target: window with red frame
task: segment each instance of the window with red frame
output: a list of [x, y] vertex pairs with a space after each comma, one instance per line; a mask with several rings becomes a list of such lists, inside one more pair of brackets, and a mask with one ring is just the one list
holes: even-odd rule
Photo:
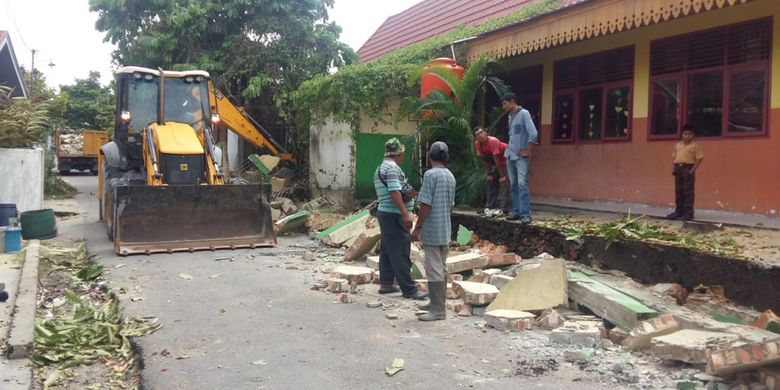
[[624, 140], [630, 139], [631, 107], [631, 96], [634, 68], [634, 47], [630, 46], [555, 62], [554, 70], [554, 97], [553, 142], [594, 142]]
[[697, 136], [710, 137], [754, 135], [765, 135], [767, 131], [768, 78], [769, 74], [772, 27], [772, 19], [763, 19], [651, 42], [651, 59], [650, 138], [678, 138], [683, 125], [690, 123], [694, 128]]

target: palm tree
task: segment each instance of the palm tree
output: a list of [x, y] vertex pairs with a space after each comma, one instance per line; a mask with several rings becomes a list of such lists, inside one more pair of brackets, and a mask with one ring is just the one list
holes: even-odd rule
[[[453, 94], [448, 95], [438, 90], [431, 91], [425, 98], [410, 97], [403, 100], [397, 119], [411, 116], [418, 120], [417, 130], [409, 136], [419, 140], [420, 144], [425, 145], [435, 141], [445, 141], [450, 149], [450, 169], [458, 180], [456, 195], [456, 202], [469, 205], [483, 193], [485, 182], [485, 172], [473, 149], [475, 139], [472, 129], [477, 123], [475, 119], [475, 102], [478, 95], [490, 87], [500, 96], [509, 91], [509, 87], [500, 79], [488, 75], [488, 66], [493, 62], [486, 58], [478, 58], [470, 64], [460, 80], [448, 70], [439, 68], [421, 70], [420, 73], [433, 73], [448, 85]], [[493, 127], [500, 117], [488, 127]]]

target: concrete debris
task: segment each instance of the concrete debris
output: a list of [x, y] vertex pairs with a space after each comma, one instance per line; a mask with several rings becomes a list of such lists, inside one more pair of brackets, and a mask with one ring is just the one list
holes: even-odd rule
[[[311, 212], [317, 210], [336, 205], [336, 202], [335, 202], [326, 196], [321, 196], [301, 205], [300, 208]], [[316, 230], [322, 230], [321, 228]], [[329, 225], [325, 227], [332, 226]], [[340, 220], [344, 218], [342, 217]]]
[[500, 290], [501, 290], [509, 283], [513, 280], [514, 280], [514, 277], [502, 274], [491, 276], [490, 283], [491, 284], [495, 286]]
[[533, 321], [536, 315], [526, 312], [514, 310], [509, 310], [500, 309], [488, 311], [483, 315], [488, 325], [496, 329], [504, 331], [516, 331], [531, 330]]
[[379, 256], [367, 256], [366, 261], [366, 266], [376, 271], [380, 270], [379, 269]]
[[464, 281], [453, 282], [453, 289], [467, 304], [481, 306], [490, 304], [496, 297], [499, 293], [499, 290], [494, 286], [489, 284]]
[[780, 390], [780, 365], [777, 366], [767, 367], [759, 370], [760, 383], [766, 386], [770, 390]]
[[678, 284], [674, 283], [660, 283], [652, 287], [651, 291], [656, 294], [663, 297], [667, 296], [673, 298], [678, 305], [685, 305], [688, 295], [688, 291], [682, 286]]
[[707, 362], [707, 350], [736, 341], [739, 338], [735, 335], [716, 332], [688, 329], [684, 329], [664, 336], [652, 338], [651, 343], [651, 353], [656, 356], [667, 359], [695, 364], [702, 364]]
[[447, 257], [446, 262], [447, 273], [451, 274], [466, 271], [468, 271], [479, 268], [484, 268], [487, 264], [487, 260], [485, 256], [478, 252], [471, 252]]
[[653, 338], [670, 334], [678, 331], [682, 329], [681, 325], [674, 316], [675, 315], [667, 314], [640, 323], [629, 333], [623, 344], [623, 345], [632, 350], [642, 349], [649, 347]]
[[699, 305], [714, 302], [731, 305], [732, 304], [729, 300], [725, 298], [725, 292], [722, 286], [711, 286], [699, 285], [691, 291], [686, 300], [686, 303], [690, 305]]
[[457, 288], [455, 288], [454, 283], [458, 283], [460, 282], [456, 282], [452, 283], [447, 283], [446, 286], [447, 287], [446, 294], [446, 299], [458, 299], [462, 298], [462, 290]]
[[617, 327], [616, 327], [609, 330], [608, 335], [608, 339], [616, 345], [623, 345], [625, 340], [628, 336], [628, 332], [625, 331]]
[[448, 274], [447, 277], [447, 282], [450, 283], [454, 282], [455, 281], [461, 281], [464, 279], [462, 274]]
[[565, 351], [563, 356], [565, 361], [569, 362], [578, 363], [583, 363], [588, 362], [595, 352], [595, 349], [591, 348], [584, 348], [577, 351]]
[[327, 229], [344, 220], [346, 216], [338, 214], [328, 213], [312, 211], [307, 209], [302, 206], [301, 209], [306, 210], [310, 212], [310, 217], [307, 223], [308, 228], [319, 232]]
[[369, 229], [366, 225], [370, 217], [368, 209], [352, 215], [340, 222], [319, 233], [316, 237], [328, 246], [339, 246], [351, 238], [359, 235]]
[[[277, 193], [285, 188], [287, 180], [275, 177], [271, 177], [270, 182], [272, 189], [272, 193]], [[295, 209], [297, 210], [297, 206]]]
[[340, 293], [337, 298], [338, 302], [346, 304], [348, 303], [352, 303], [352, 301], [348, 294], [346, 293]]
[[325, 291], [334, 293], [349, 292], [349, 283], [346, 279], [338, 278], [329, 278], [324, 280], [325, 286]]
[[386, 319], [391, 320], [396, 320], [399, 318], [397, 313], [389, 312], [385, 314]]
[[474, 270], [474, 275], [468, 280], [477, 283], [490, 283], [492, 276], [499, 274], [502, 272], [500, 269], [488, 269], [486, 270]]
[[308, 212], [304, 211], [287, 216], [281, 219], [274, 223], [274, 228], [278, 235], [299, 231], [305, 226], [305, 223], [309, 216]]
[[374, 228], [359, 234], [354, 242], [349, 247], [344, 256], [344, 261], [353, 261], [358, 260], [367, 255], [376, 245], [379, 241], [381, 236], [379, 228]]
[[780, 339], [777, 339], [763, 342], [746, 344], [735, 346], [719, 347], [709, 351], [706, 359], [707, 367], [707, 373], [714, 375], [722, 375], [752, 370], [764, 366], [780, 363]]
[[752, 326], [770, 331], [774, 333], [780, 334], [780, 318], [771, 310], [767, 310], [760, 315], [752, 324]]
[[586, 307], [602, 318], [626, 330], [631, 330], [641, 321], [655, 316], [659, 313], [635, 299], [597, 280], [582, 272], [576, 271], [569, 271], [569, 298]]
[[337, 278], [347, 280], [349, 284], [357, 284], [357, 285], [370, 283], [373, 279], [374, 271], [367, 267], [362, 267], [342, 265], [337, 267], [332, 271], [331, 275], [333, 278]]
[[593, 348], [599, 345], [601, 338], [603, 325], [599, 322], [593, 321], [567, 321], [560, 327], [552, 331], [549, 339], [551, 344], [556, 344], [573, 345], [583, 347]]
[[552, 309], [545, 309], [537, 320], [537, 323], [540, 328], [549, 330], [558, 328], [565, 322], [565, 318], [559, 314], [556, 310]]
[[560, 259], [554, 259], [535, 264], [524, 264], [521, 268], [516, 270], [516, 275], [512, 281], [505, 285], [494, 301], [490, 306], [489, 310], [502, 309], [508, 309], [524, 311], [542, 310], [562, 305], [567, 304], [567, 284], [565, 263]]
[[484, 254], [487, 261], [487, 266], [492, 267], [497, 267], [518, 264], [522, 261], [521, 257], [513, 253], [499, 253], [495, 254]]

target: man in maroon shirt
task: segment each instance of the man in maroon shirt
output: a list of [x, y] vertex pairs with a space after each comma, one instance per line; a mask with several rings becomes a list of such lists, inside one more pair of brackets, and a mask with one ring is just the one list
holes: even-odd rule
[[478, 127], [475, 131], [475, 149], [476, 153], [481, 159], [484, 167], [487, 173], [486, 179], [488, 183], [487, 194], [487, 200], [485, 206], [485, 214], [496, 216], [500, 215], [499, 211], [507, 214], [509, 210], [507, 205], [509, 197], [509, 182], [506, 175], [507, 171], [507, 162], [504, 153], [508, 145], [497, 138], [489, 135], [484, 129]]

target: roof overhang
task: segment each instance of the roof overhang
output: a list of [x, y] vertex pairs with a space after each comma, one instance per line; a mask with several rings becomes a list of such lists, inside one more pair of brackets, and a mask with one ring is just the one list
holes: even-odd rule
[[7, 32], [0, 33], [0, 84], [4, 84], [14, 89], [10, 96], [13, 98], [26, 98], [27, 96], [23, 76], [18, 64], [9, 36]]
[[[201, 76], [206, 78], [210, 77], [209, 73], [205, 71], [201, 70], [175, 71], [163, 70], [162, 73], [163, 77], [178, 78], [190, 76]], [[151, 74], [155, 76], [160, 76], [161, 72], [158, 70], [149, 68], [132, 66], [127, 66], [121, 68], [117, 70], [116, 74], [132, 74], [134, 73]]]
[[757, 0], [580, 0], [571, 3], [569, 6], [544, 15], [482, 34], [476, 39], [469, 42], [467, 56], [469, 60], [483, 56], [495, 59], [500, 59], [520, 55], [597, 37], [622, 32], [695, 14], [746, 3]]

